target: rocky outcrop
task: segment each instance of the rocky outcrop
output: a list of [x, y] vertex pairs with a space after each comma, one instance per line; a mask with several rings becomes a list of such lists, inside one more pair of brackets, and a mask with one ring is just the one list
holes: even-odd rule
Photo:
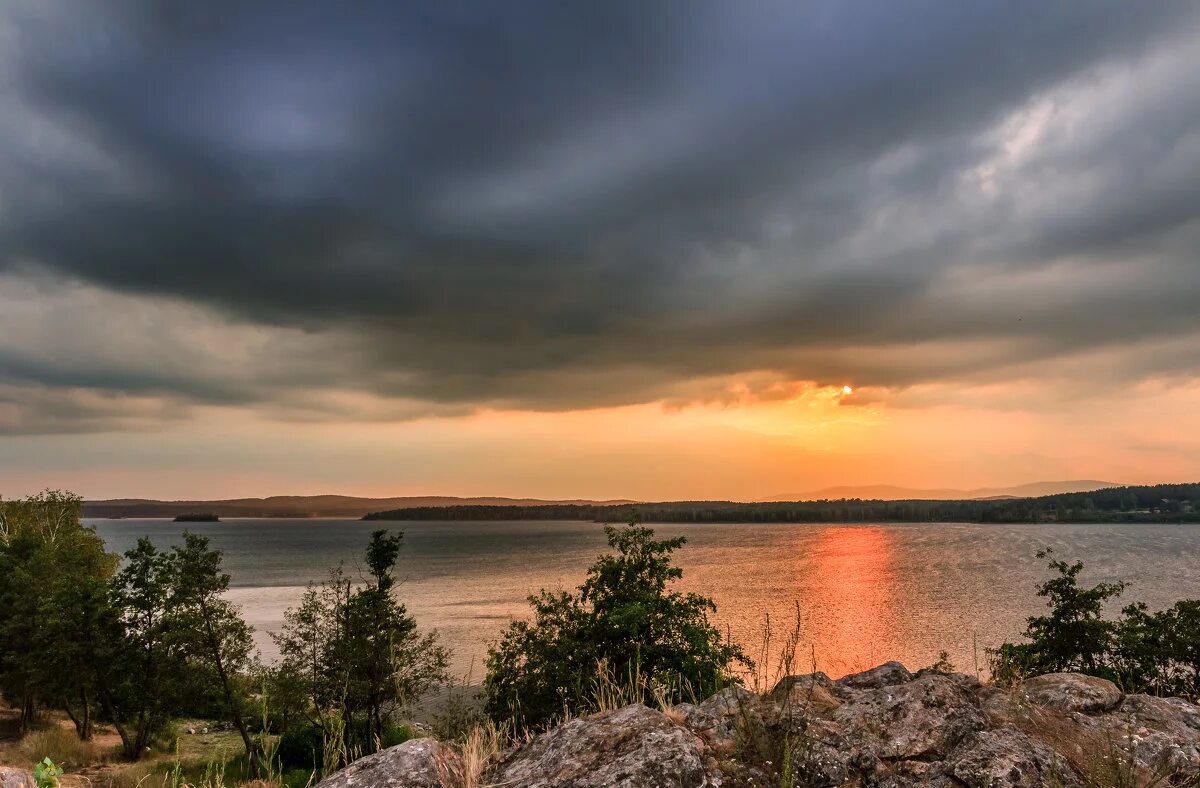
[[1034, 677], [1025, 682], [1023, 688], [1026, 696], [1037, 705], [1059, 711], [1092, 714], [1113, 710], [1122, 701], [1123, 695], [1116, 685], [1106, 679], [1075, 673], [1056, 673]]
[[695, 732], [658, 711], [639, 705], [630, 706], [568, 722], [507, 753], [484, 777], [484, 785], [527, 786], [531, 788], [550, 788], [555, 785], [576, 788], [602, 788], [608, 786], [720, 786], [720, 779], [706, 763], [706, 745]]
[[360, 759], [322, 781], [320, 785], [326, 788], [458, 788], [465, 782], [460, 756], [453, 748], [432, 738], [411, 740]]
[[1128, 784], [1179, 784], [1200, 779], [1200, 706], [1178, 699], [1123, 694], [1111, 681], [1075, 674], [1052, 674], [1031, 679], [1013, 690], [986, 685], [971, 676], [925, 670], [912, 674], [897, 662], [834, 681], [820, 673], [785, 677], [765, 696], [732, 686], [697, 704], [684, 704], [662, 711], [636, 705], [572, 720], [495, 757], [477, 774], [467, 775], [456, 751], [432, 740], [409, 742], [358, 762], [320, 784], [325, 788], [422, 788], [467, 785], [542, 788], [608, 788], [810, 786], [986, 788]]
[[945, 772], [970, 788], [992, 788], [996, 786], [1012, 786], [1016, 788], [1039, 788], [1043, 786], [1077, 786], [1079, 782], [1067, 760], [1047, 746], [1012, 726], [1007, 725], [997, 729], [976, 731], [962, 740], [945, 763]]
[[36, 784], [31, 772], [19, 768], [0, 766], [0, 788], [35, 788]]

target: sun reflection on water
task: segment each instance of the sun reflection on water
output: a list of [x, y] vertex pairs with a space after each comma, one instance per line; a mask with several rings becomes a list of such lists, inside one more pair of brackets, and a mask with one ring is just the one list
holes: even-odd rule
[[835, 675], [867, 668], [895, 653], [895, 629], [893, 621], [897, 606], [891, 533], [876, 525], [823, 528], [812, 547], [813, 575], [811, 588], [820, 598], [815, 601], [822, 620], [822, 638], [816, 655], [819, 666]]

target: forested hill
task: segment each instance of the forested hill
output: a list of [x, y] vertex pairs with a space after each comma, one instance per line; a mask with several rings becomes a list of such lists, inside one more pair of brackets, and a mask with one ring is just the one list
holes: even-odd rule
[[908, 500], [894, 501], [850, 499], [794, 502], [742, 503], [723, 501], [670, 502], [611, 505], [458, 506], [414, 507], [366, 514], [364, 520], [577, 520], [611, 522], [627, 521], [635, 512], [645, 522], [852, 522], [875, 521], [908, 522], [1172, 522], [1200, 522], [1200, 483], [1116, 487], [1081, 493], [1067, 493], [1030, 498], [994, 500]]

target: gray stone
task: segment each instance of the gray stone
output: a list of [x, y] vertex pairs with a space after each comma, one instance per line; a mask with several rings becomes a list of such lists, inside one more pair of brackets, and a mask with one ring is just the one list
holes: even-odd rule
[[657, 788], [664, 786], [675, 788], [697, 788], [720, 785], [719, 777], [706, 765], [706, 748], [702, 740], [684, 725], [674, 722], [662, 713], [640, 705], [632, 705], [619, 709], [573, 720], [537, 736], [530, 742], [507, 754], [484, 775], [484, 783], [531, 788]]
[[1014, 727], [1006, 726], [991, 730], [978, 731], [968, 735], [949, 758], [945, 767], [948, 773], [971, 788], [1037, 788], [1048, 785], [1068, 786], [1077, 785], [1078, 781], [1066, 760], [1043, 743], [1035, 741]]
[[35, 788], [36, 784], [31, 772], [24, 769], [14, 767], [0, 766], [0, 788]]
[[715, 748], [722, 754], [729, 754], [733, 750], [738, 730], [752, 724], [762, 725], [772, 723], [776, 711], [758, 695], [740, 686], [732, 686], [718, 692], [698, 705], [680, 704], [672, 709], [669, 716], [674, 718], [702, 737], [711, 746]]
[[776, 703], [785, 715], [794, 714], [798, 709], [807, 714], [826, 714], [841, 705], [843, 699], [839, 697], [839, 686], [823, 673], [818, 672], [811, 674], [797, 675], [785, 677], [778, 682], [769, 695], [770, 699]]
[[428, 737], [409, 741], [355, 761], [345, 768], [318, 783], [319, 788], [456, 788], [463, 783], [462, 765], [458, 754], [449, 746]]
[[1163, 698], [1137, 694], [1125, 697], [1117, 711], [1112, 715], [1119, 723], [1115, 736], [1109, 736], [1141, 766], [1152, 773], [1179, 774], [1193, 776], [1200, 774], [1200, 707], [1178, 698]]
[[838, 685], [854, 689], [873, 689], [910, 682], [915, 677], [900, 663], [893, 660], [869, 670], [845, 676], [837, 681]]
[[1093, 714], [1112, 710], [1121, 702], [1123, 695], [1116, 685], [1106, 679], [1075, 673], [1055, 673], [1034, 677], [1024, 682], [1023, 689], [1027, 698], [1038, 705], [1060, 711]]
[[984, 719], [974, 696], [945, 676], [930, 674], [906, 683], [862, 692], [836, 709], [832, 715], [833, 721], [839, 725], [849, 743], [862, 749], [863, 753], [887, 760], [935, 760], [945, 757], [967, 734], [984, 728]]

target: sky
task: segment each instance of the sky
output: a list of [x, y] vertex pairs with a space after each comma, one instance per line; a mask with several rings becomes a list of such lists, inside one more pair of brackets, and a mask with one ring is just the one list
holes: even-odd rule
[[1081, 478], [1136, 483], [1200, 479], [1200, 7], [1188, 2], [688, 2], [211, 2], [11, 0], [0, 5], [0, 495], [64, 486], [89, 497], [210, 497], [318, 493], [754, 499], [842, 484], [974, 487]]

